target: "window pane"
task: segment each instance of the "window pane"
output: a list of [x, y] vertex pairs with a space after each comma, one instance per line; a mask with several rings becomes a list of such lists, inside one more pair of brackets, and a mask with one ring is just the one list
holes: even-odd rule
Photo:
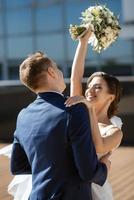
[[8, 32], [9, 34], [18, 33], [22, 33], [31, 32], [32, 28], [31, 15], [31, 10], [29, 9], [24, 9], [26, 10], [15, 11], [11, 12], [13, 11], [7, 12], [7, 18]]
[[38, 50], [45, 52], [46, 54], [57, 62], [57, 60], [63, 60], [64, 56], [63, 41], [63, 35], [59, 34], [55, 34], [55, 35], [46, 36], [42, 36], [38, 37], [37, 42], [37, 50], [40, 51]]
[[14, 7], [15, 6], [24, 6], [30, 4], [28, 3], [32, 3], [32, 0], [6, 0], [7, 7], [10, 8]]
[[24, 37], [20, 38], [9, 38], [8, 41], [8, 54], [9, 52], [8, 57], [9, 59], [12, 58], [10, 59], [15, 58], [21, 58], [25, 57], [30, 54], [32, 53], [32, 38], [30, 37]]
[[[65, 0], [69, 3], [73, 3], [71, 2], [79, 3], [83, 3], [82, 0]], [[85, 0], [83, 1], [89, 4], [89, 0]], [[90, 2], [91, 2], [91, 1], [90, 0]]]
[[37, 12], [37, 20], [36, 18], [37, 30], [40, 31], [46, 31], [57, 30], [62, 28], [62, 10], [61, 6], [54, 6], [45, 8], [41, 9], [38, 9]]
[[63, 0], [44, 0], [46, 1], [42, 0], [38, 0], [39, 5], [40, 4], [51, 5], [58, 3], [56, 4], [61, 3], [62, 3]]
[[76, 3], [75, 3], [71, 2], [73, 3], [68, 3], [67, 6], [67, 22], [68, 28], [70, 24], [80, 24], [80, 20], [79, 18], [81, 14], [82, 11], [86, 9], [87, 5], [88, 4], [83, 2], [82, 4]]
[[18, 65], [17, 61], [15, 65], [15, 62], [13, 66], [9, 65], [11, 64], [9, 62], [8, 71], [8, 75], [10, 80], [15, 80], [19, 79], [19, 68], [20, 62]]
[[105, 59], [111, 59], [116, 62], [117, 60], [117, 62], [126, 63], [132, 63], [132, 57], [131, 53], [132, 43], [129, 41], [124, 40], [120, 39], [119, 38], [116, 42], [102, 53], [102, 58]]
[[[74, 58], [75, 53], [77, 45], [78, 45], [78, 41], [76, 41], [72, 40], [70, 35], [69, 35], [67, 40], [68, 42], [68, 53], [69, 61], [71, 61], [71, 64]], [[88, 53], [87, 51], [86, 61], [88, 61], [88, 58], [90, 62], [91, 61], [95, 60], [96, 62], [96, 55], [92, 50], [91, 52], [91, 48], [89, 46], [88, 44], [88, 50], [87, 48]]]
[[3, 45], [3, 39], [0, 39], [0, 81], [2, 78], [2, 71], [3, 61], [4, 59], [3, 60], [4, 56], [4, 45], [3, 47], [4, 43]]
[[3, 29], [2, 18], [2, 13], [0, 13], [0, 37], [3, 33]]
[[68, 50], [69, 48], [68, 53], [69, 61], [73, 62], [72, 61], [75, 54], [75, 52], [78, 42], [72, 40], [70, 36], [68, 36]]
[[3, 47], [4, 43], [3, 45], [3, 39], [0, 39], [0, 59], [2, 59], [4, 55], [4, 45]]

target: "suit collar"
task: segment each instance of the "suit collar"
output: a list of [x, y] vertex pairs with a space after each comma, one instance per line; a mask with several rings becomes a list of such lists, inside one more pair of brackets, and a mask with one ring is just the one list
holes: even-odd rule
[[42, 98], [47, 101], [47, 100], [58, 101], [65, 101], [66, 97], [61, 93], [54, 91], [50, 91], [46, 92], [38, 93], [37, 99], [38, 98]]

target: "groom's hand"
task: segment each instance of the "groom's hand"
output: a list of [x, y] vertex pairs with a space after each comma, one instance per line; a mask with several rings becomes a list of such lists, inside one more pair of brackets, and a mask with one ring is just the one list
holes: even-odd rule
[[109, 159], [111, 155], [111, 152], [108, 153], [100, 158], [100, 162], [104, 163], [107, 167], [108, 171], [109, 172], [111, 168], [111, 161]]

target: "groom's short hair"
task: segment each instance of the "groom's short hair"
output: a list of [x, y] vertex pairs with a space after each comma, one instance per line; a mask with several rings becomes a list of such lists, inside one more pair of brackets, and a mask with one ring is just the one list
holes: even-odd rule
[[19, 73], [21, 82], [26, 86], [33, 91], [34, 91], [38, 88], [39, 88], [41, 80], [43, 79], [44, 82], [48, 80], [44, 80], [47, 79], [44, 72], [48, 72], [47, 71], [49, 67], [53, 67], [53, 61], [44, 54], [41, 52], [37, 52], [29, 56], [24, 60], [20, 66], [20, 70]]

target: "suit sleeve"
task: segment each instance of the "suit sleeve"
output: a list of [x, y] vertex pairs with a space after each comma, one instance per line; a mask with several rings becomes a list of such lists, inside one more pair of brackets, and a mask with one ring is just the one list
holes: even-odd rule
[[107, 169], [106, 165], [100, 162], [99, 161], [97, 157], [95, 149], [92, 138], [90, 125], [89, 114], [87, 109], [85, 105], [81, 103], [74, 106], [73, 105], [70, 112], [69, 129], [69, 138], [70, 140], [73, 153], [74, 161], [80, 177], [85, 181], [90, 181], [102, 186], [104, 184], [107, 177]]
[[14, 140], [12, 149], [11, 158], [10, 169], [11, 167], [11, 172], [13, 175], [26, 174], [31, 174], [31, 167], [28, 161], [28, 159], [24, 150], [15, 136], [14, 135]]

